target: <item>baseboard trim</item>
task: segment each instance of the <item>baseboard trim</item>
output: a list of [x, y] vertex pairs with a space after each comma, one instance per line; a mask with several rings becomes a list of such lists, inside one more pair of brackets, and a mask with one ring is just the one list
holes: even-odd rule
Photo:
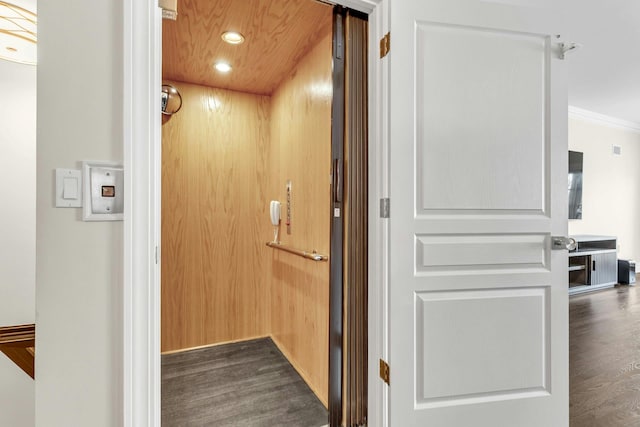
[[227, 344], [231, 344], [236, 343], [253, 340], [267, 338], [273, 338], [269, 335], [260, 335], [258, 336], [248, 337], [244, 338], [226, 341], [214, 343], [191, 347], [179, 349], [164, 351], [159, 354], [163, 355], [167, 355], [180, 353], [189, 351], [209, 348]]

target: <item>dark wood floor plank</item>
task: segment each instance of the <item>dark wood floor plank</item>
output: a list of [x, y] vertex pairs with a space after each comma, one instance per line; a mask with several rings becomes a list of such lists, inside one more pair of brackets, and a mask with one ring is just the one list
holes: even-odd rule
[[270, 426], [313, 427], [327, 425], [328, 414], [325, 408], [269, 338], [223, 345], [162, 356], [162, 427], [193, 426], [228, 426], [265, 427]]
[[570, 356], [570, 427], [625, 427], [640, 426], [640, 287], [620, 285], [614, 288], [592, 293], [577, 295], [570, 298], [569, 306], [570, 340], [569, 346]]

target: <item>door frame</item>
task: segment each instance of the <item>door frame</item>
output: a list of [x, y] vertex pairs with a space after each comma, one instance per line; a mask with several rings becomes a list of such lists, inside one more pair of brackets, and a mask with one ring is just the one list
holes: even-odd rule
[[[122, 321], [122, 365], [122, 423], [125, 427], [160, 426], [161, 403], [160, 398], [160, 254], [161, 148], [161, 118], [157, 108], [160, 104], [162, 23], [161, 12], [156, 0], [146, 1], [124, 0], [123, 7], [123, 140], [125, 176], [125, 195]], [[369, 302], [369, 379], [368, 426], [388, 426], [388, 388], [378, 377], [378, 359], [388, 360], [389, 325], [388, 310], [389, 257], [388, 248], [388, 222], [379, 218], [379, 200], [389, 196], [389, 58], [379, 58], [378, 41], [389, 29], [389, 0], [336, 0], [331, 2], [369, 14]]]

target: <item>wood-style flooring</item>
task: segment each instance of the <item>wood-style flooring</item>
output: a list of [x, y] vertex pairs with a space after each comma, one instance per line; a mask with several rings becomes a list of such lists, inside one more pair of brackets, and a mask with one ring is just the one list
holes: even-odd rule
[[211, 427], [222, 426], [265, 427], [285, 426], [290, 427], [315, 427], [327, 425], [329, 413], [270, 339], [266, 338], [165, 355], [162, 356], [162, 427], [203, 426]]
[[569, 307], [570, 341], [569, 347], [570, 357], [570, 427], [633, 427], [640, 426], [640, 285], [635, 286], [619, 285], [614, 288], [587, 294], [583, 294], [570, 297]]
[[[162, 426], [233, 426], [260, 427], [265, 426], [315, 427], [327, 424], [327, 411], [270, 339], [260, 339], [162, 356]], [[636, 286], [619, 285], [615, 288], [569, 297], [570, 406], [570, 427], [640, 427], [640, 284]]]

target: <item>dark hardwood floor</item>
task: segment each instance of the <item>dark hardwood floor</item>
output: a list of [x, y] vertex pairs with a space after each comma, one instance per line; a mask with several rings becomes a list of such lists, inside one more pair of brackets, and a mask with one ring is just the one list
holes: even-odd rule
[[315, 427], [327, 425], [329, 413], [270, 339], [266, 338], [195, 350], [162, 356], [162, 427], [192, 426], [293, 427]]
[[569, 345], [570, 359], [570, 427], [633, 427], [640, 426], [640, 285], [635, 286], [619, 285], [614, 288], [570, 297], [569, 306], [570, 341]]

